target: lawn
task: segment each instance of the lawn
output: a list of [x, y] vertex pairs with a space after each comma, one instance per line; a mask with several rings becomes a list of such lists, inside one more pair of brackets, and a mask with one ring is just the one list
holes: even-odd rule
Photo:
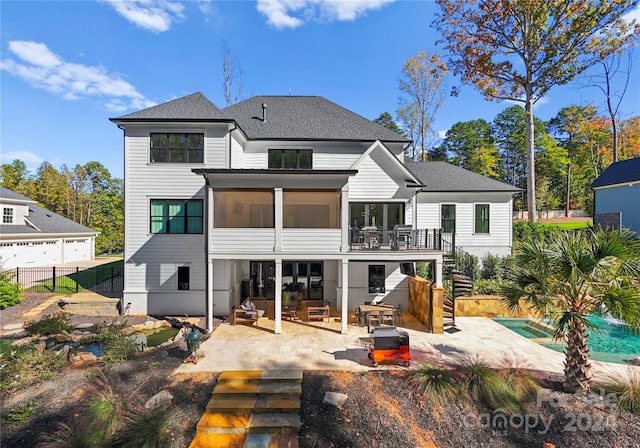
[[58, 273], [55, 278], [51, 278], [40, 282], [36, 285], [26, 289], [25, 291], [34, 292], [48, 292], [71, 293], [78, 292], [87, 289], [89, 289], [102, 282], [120, 274], [123, 268], [123, 260], [116, 261], [80, 271], [65, 271], [65, 268], [57, 268]]
[[567, 222], [545, 223], [540, 223], [540, 225], [547, 227], [556, 227], [561, 229], [568, 230], [582, 229], [592, 227], [591, 223], [587, 221], [575, 221], [573, 222]]

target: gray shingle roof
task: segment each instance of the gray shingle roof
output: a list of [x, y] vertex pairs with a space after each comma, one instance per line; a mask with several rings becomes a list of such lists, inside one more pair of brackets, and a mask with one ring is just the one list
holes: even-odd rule
[[494, 192], [510, 192], [515, 193], [522, 190], [513, 186], [484, 176], [459, 167], [446, 162], [430, 161], [428, 162], [407, 162], [406, 167], [420, 179], [424, 186], [422, 191], [443, 192], [467, 192], [471, 191]]
[[216, 121], [225, 120], [229, 118], [216, 106], [201, 93], [198, 92], [193, 94], [164, 103], [136, 112], [119, 117], [110, 119], [113, 121], [142, 121], [146, 120], [155, 121], [176, 121], [195, 120], [199, 121], [208, 120]]
[[606, 169], [602, 173], [591, 185], [592, 188], [618, 184], [637, 181], [640, 181], [640, 157], [636, 158], [613, 163]]
[[[87, 233], [94, 234], [98, 232], [55, 213], [31, 203], [28, 204], [29, 212], [29, 216], [25, 218], [34, 225], [37, 229], [30, 226], [21, 224], [11, 225], [4, 224], [0, 225], [0, 233], [16, 235], [17, 234], [52, 234], [56, 233], [67, 234], [76, 234]], [[3, 187], [0, 187], [0, 198], [13, 199], [27, 201], [33, 201], [27, 197], [13, 192]]]
[[[379, 140], [383, 141], [410, 142], [407, 139], [387, 129], [380, 125], [319, 96], [257, 96], [222, 110], [230, 117], [234, 119], [249, 139], [318, 140], [371, 141]], [[266, 121], [262, 121], [263, 113], [262, 104], [266, 104]]]

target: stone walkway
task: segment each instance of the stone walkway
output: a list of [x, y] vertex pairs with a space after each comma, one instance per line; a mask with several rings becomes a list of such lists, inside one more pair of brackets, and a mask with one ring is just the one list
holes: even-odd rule
[[301, 425], [300, 414], [300, 398], [302, 390], [303, 371], [259, 370], [249, 371], [225, 371], [221, 373], [205, 411], [196, 428], [196, 435], [189, 448], [227, 447], [232, 448], [284, 447], [298, 448], [298, 434]]

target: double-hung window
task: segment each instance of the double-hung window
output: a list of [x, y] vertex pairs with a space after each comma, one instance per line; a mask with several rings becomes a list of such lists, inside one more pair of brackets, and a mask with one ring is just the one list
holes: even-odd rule
[[312, 169], [312, 157], [313, 151], [310, 149], [269, 149], [268, 156], [268, 169]]
[[171, 199], [151, 199], [151, 206], [150, 227], [151, 233], [188, 234], [199, 234], [203, 233], [203, 201], [199, 199], [195, 200]]
[[489, 204], [475, 204], [475, 233], [489, 233]]
[[204, 133], [150, 133], [150, 161], [153, 163], [203, 163], [204, 159]]
[[13, 224], [14, 222], [14, 208], [8, 207], [4, 207], [3, 210], [2, 219], [2, 223], [5, 224]]
[[454, 204], [441, 204], [441, 228], [442, 232], [447, 233], [455, 233], [456, 215], [456, 209]]

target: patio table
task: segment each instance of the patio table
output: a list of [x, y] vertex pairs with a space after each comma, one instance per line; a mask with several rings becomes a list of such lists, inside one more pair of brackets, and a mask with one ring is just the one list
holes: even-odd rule
[[385, 305], [379, 304], [377, 305], [363, 304], [358, 306], [358, 310], [363, 319], [358, 323], [362, 326], [366, 322], [368, 322], [369, 314], [373, 312], [380, 313], [378, 312], [384, 311], [393, 310], [395, 306], [389, 305]]

